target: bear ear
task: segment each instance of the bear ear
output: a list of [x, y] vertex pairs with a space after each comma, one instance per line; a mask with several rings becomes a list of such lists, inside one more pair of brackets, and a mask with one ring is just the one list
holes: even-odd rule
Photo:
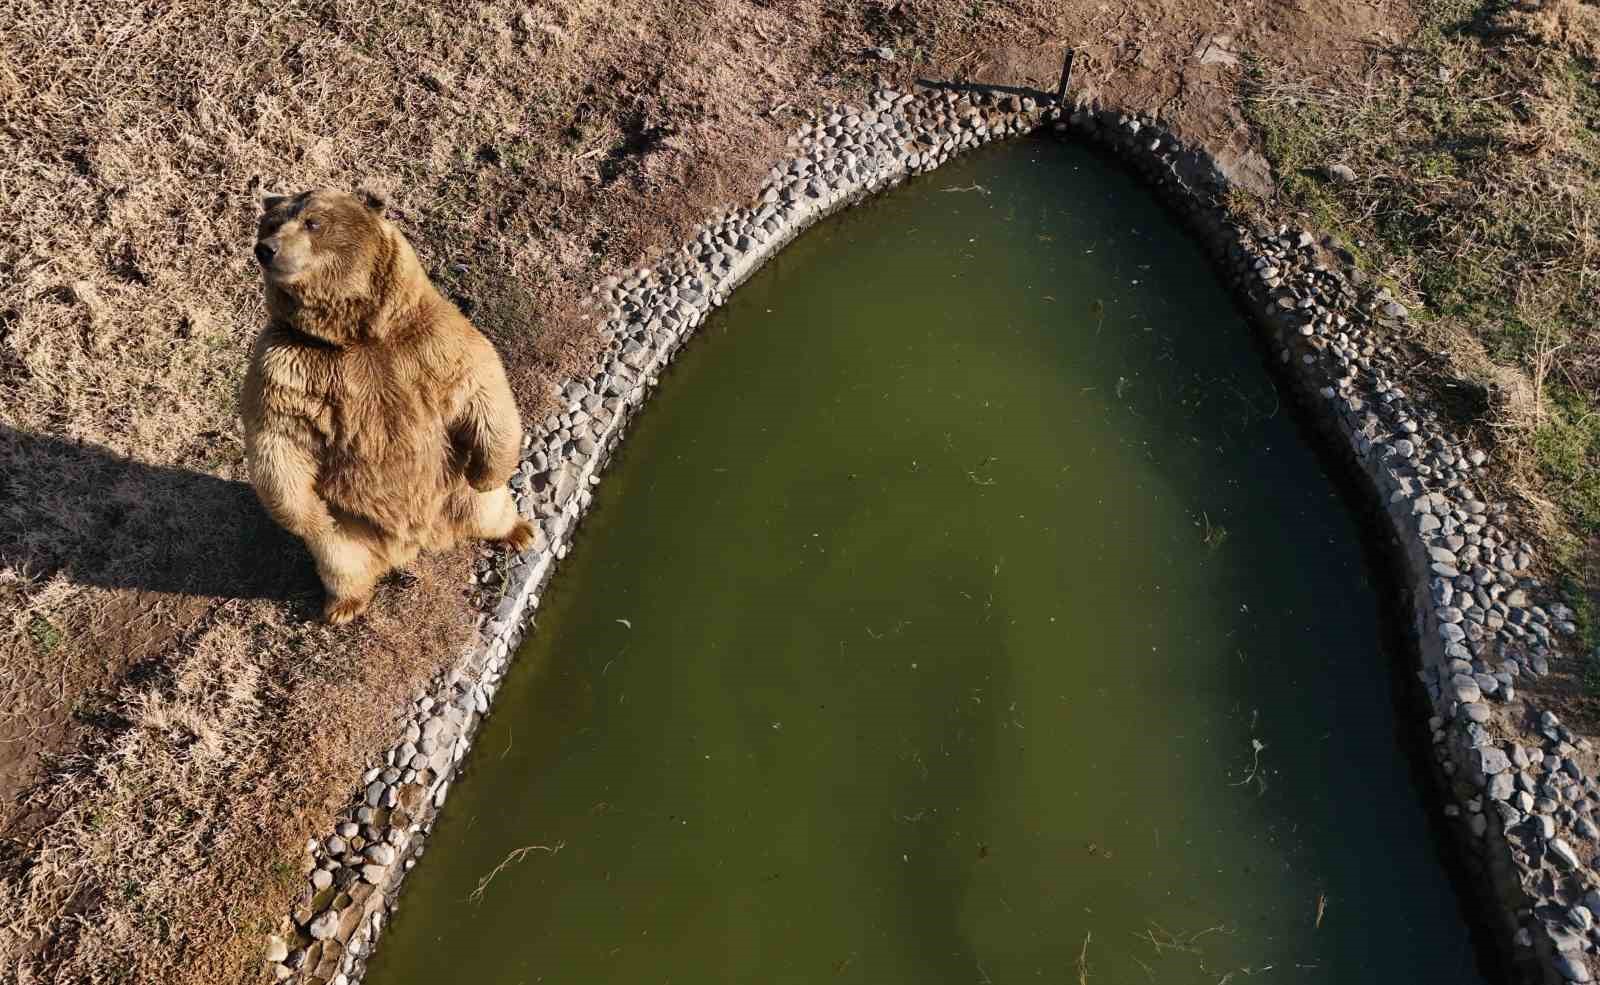
[[387, 197], [380, 191], [368, 188], [362, 188], [357, 192], [357, 196], [374, 215], [382, 216], [388, 207]]
[[280, 207], [289, 200], [291, 196], [264, 192], [261, 198], [261, 208], [263, 213], [271, 213]]

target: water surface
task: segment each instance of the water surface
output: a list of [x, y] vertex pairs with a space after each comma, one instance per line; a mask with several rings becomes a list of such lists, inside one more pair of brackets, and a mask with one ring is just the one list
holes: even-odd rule
[[[677, 363], [617, 458], [409, 886], [368, 978], [372, 983], [931, 983], [1152, 982], [1408, 983], [1482, 981], [1396, 730], [1394, 653], [1353, 519], [1280, 401], [1243, 324], [1194, 247], [1135, 183], [1082, 149], [1034, 140], [981, 151], [811, 231], [734, 295]], [[476, 901], [472, 891], [510, 855]]]

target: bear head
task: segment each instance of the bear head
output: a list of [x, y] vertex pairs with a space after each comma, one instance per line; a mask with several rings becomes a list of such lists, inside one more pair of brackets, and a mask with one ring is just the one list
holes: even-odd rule
[[302, 194], [264, 197], [253, 252], [262, 269], [269, 312], [290, 327], [336, 346], [382, 337], [389, 312], [415, 290], [419, 278], [425, 283], [413, 252], [398, 231], [381, 216], [382, 202], [334, 190], [313, 190]]

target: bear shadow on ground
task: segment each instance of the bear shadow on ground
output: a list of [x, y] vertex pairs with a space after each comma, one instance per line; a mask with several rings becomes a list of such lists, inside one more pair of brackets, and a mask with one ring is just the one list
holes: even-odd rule
[[301, 542], [271, 520], [248, 484], [184, 469], [140, 463], [99, 446], [26, 433], [0, 425], [0, 565], [35, 580], [59, 574], [77, 584], [200, 596], [314, 602], [322, 592], [309, 554]]

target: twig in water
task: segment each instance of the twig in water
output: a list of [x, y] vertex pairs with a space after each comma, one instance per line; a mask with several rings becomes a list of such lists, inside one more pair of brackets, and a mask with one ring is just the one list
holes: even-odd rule
[[941, 190], [945, 192], [964, 192], [975, 191], [983, 195], [989, 195], [992, 193], [984, 186], [974, 182], [972, 185], [963, 187], [948, 187]]
[[[1153, 925], [1142, 933], [1134, 935], [1152, 944], [1158, 956], [1163, 954], [1165, 950], [1170, 949], [1192, 953], [1198, 949], [1184, 944], [1177, 938], [1157, 925]], [[1156, 932], [1160, 931], [1160, 937]]]
[[1147, 941], [1153, 945], [1158, 955], [1169, 949], [1184, 953], [1199, 954], [1201, 949], [1194, 943], [1201, 938], [1215, 932], [1232, 933], [1224, 925], [1216, 925], [1186, 936], [1179, 936], [1168, 931], [1160, 925], [1152, 922], [1143, 934], [1134, 934], [1136, 938]]
[[1086, 931], [1086, 933], [1077, 963], [1078, 979], [1079, 985], [1087, 985], [1089, 978], [1089, 973], [1086, 955], [1088, 945], [1092, 937], [1092, 931]]
[[1140, 966], [1152, 983], [1157, 982], [1153, 970], [1136, 956], [1130, 956], [1134, 962]]
[[[1240, 781], [1229, 786], [1240, 786], [1245, 785], [1256, 779], [1259, 765], [1259, 754], [1265, 748], [1265, 744], [1258, 739], [1252, 738], [1251, 743], [1254, 754], [1252, 768], [1248, 775]], [[1264, 792], [1264, 781], [1262, 785]]]
[[1319, 930], [1325, 914], [1327, 899], [1326, 894], [1319, 894], [1317, 902], [1315, 921], [1314, 928]]
[[475, 903], [481, 901], [486, 888], [495, 877], [511, 863], [519, 863], [531, 852], [536, 850], [546, 852], [553, 855], [559, 852], [564, 846], [564, 842], [559, 842], [554, 847], [542, 845], [529, 845], [512, 851], [490, 872], [480, 879], [477, 886], [466, 900]]
[[995, 485], [996, 480], [991, 477], [983, 479], [978, 478], [977, 472], [983, 469], [996, 460], [993, 456], [987, 456], [972, 470], [968, 470], [965, 474], [974, 484], [982, 486], [990, 486]]

